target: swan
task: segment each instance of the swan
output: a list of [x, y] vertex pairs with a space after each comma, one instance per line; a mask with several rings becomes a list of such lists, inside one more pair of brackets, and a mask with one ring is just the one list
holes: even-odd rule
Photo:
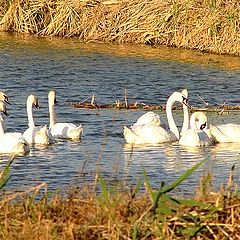
[[172, 115], [172, 108], [173, 104], [177, 101], [183, 104], [187, 104], [188, 95], [188, 91], [185, 89], [181, 92], [175, 92], [168, 98], [166, 106], [166, 112], [169, 126], [169, 130], [167, 130], [159, 125], [145, 124], [140, 125], [136, 124], [132, 126], [129, 128], [125, 126], [124, 127], [124, 136], [127, 143], [134, 144], [152, 144], [170, 142], [175, 141], [179, 139], [179, 132]]
[[28, 153], [29, 151], [29, 147], [23, 137], [21, 133], [13, 132], [4, 133], [3, 126], [3, 122], [2, 113], [8, 116], [8, 112], [7, 114], [5, 103], [2, 101], [0, 101], [0, 146], [0, 154], [21, 154]]
[[239, 124], [229, 123], [228, 124], [216, 125], [210, 125], [209, 130], [210, 128], [210, 134], [212, 138], [213, 138], [215, 142], [226, 143], [239, 143], [240, 141], [240, 126]]
[[37, 108], [39, 108], [38, 102], [38, 98], [34, 95], [32, 94], [28, 96], [27, 101], [27, 107], [28, 125], [29, 127], [28, 128], [23, 134], [23, 138], [25, 139], [28, 144], [40, 144], [42, 145], [49, 144], [49, 140], [47, 126], [35, 126], [33, 115], [32, 107], [34, 106]]
[[[191, 115], [190, 122], [190, 128], [189, 128], [186, 130], [182, 131], [181, 136], [179, 142], [180, 145], [192, 147], [201, 146], [207, 146], [211, 144], [212, 142], [205, 130], [207, 129], [207, 118], [205, 113], [203, 112], [195, 112]], [[189, 110], [184, 106], [183, 107], [185, 111], [187, 111]], [[189, 123], [189, 119], [188, 117], [188, 121]]]
[[49, 108], [50, 122], [49, 131], [51, 136], [55, 139], [57, 138], [68, 139], [76, 140], [80, 139], [83, 131], [83, 129], [82, 125], [77, 126], [71, 123], [57, 123], [55, 109], [54, 109], [56, 101], [56, 92], [54, 91], [50, 91], [48, 95]]

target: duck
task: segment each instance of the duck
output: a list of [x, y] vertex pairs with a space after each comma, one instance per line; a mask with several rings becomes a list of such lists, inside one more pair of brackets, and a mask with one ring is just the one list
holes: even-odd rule
[[5, 103], [2, 101], [0, 101], [0, 154], [15, 154], [13, 155], [24, 154], [29, 153], [29, 147], [27, 143], [24, 138], [23, 138], [21, 133], [15, 132], [9, 132], [5, 133], [4, 131], [3, 124], [4, 120], [2, 116], [2, 114], [8, 116]]
[[180, 135], [177, 127], [173, 118], [172, 112], [172, 108], [174, 104], [176, 101], [181, 103], [187, 105], [188, 97], [188, 93], [187, 89], [185, 89], [181, 92], [175, 91], [175, 92], [171, 94], [167, 101], [166, 107], [166, 111], [169, 128], [170, 129], [167, 129], [159, 125], [149, 124], [137, 124], [133, 125], [130, 127], [124, 126], [124, 136], [127, 143], [132, 144], [154, 144], [170, 142], [176, 141], [178, 140]]
[[54, 139], [64, 139], [77, 140], [81, 139], [81, 137], [83, 132], [83, 128], [81, 124], [78, 126], [72, 123], [67, 123], [57, 122], [56, 112], [55, 111], [56, 97], [56, 93], [54, 90], [50, 90], [48, 95], [49, 111], [50, 120], [49, 127], [49, 135]]
[[32, 94], [30, 94], [27, 99], [27, 109], [28, 125], [28, 129], [23, 133], [23, 137], [29, 145], [35, 145], [33, 144], [41, 145], [45, 145], [49, 144], [49, 139], [47, 126], [35, 126], [35, 124], [33, 114], [33, 106], [37, 108], [39, 108], [39, 105], [38, 98], [36, 95]]

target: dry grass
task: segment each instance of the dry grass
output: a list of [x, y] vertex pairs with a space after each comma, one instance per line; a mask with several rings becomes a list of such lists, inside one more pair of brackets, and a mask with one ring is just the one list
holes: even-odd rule
[[91, 192], [89, 187], [79, 190], [71, 191], [64, 197], [57, 195], [50, 195], [47, 191], [46, 185], [42, 184], [25, 192], [12, 194], [3, 197], [0, 203], [0, 239], [36, 239], [40, 240], [65, 239], [191, 239], [240, 239], [240, 196], [234, 187], [231, 174], [229, 183], [217, 193], [210, 193], [211, 178], [208, 174], [202, 181], [199, 190], [198, 195], [195, 200], [183, 200], [170, 197], [166, 195], [161, 196], [156, 209], [153, 208], [153, 202], [148, 187], [146, 187], [146, 193], [139, 193], [135, 191], [121, 193], [107, 189], [103, 186], [101, 193]]
[[72, 37], [78, 37], [84, 41], [111, 42], [123, 43], [128, 42], [133, 43], [156, 44], [193, 49], [222, 54], [227, 54], [240, 55], [240, 2], [237, 0], [181, 0], [179, 1], [157, 0], [72, 0], [68, 1], [64, 0], [13, 0], [11, 3], [6, 0], [0, 0], [0, 29], [3, 31], [10, 31], [30, 33], [46, 36], [50, 35]]

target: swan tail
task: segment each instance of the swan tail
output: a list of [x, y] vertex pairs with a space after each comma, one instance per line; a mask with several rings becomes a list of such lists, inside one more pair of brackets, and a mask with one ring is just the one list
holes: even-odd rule
[[45, 126], [39, 128], [36, 132], [34, 138], [34, 143], [37, 144], [49, 144], [49, 139], [48, 130], [46, 125], [43, 125]]
[[68, 134], [69, 136], [69, 138], [74, 139], [80, 139], [83, 132], [83, 128], [82, 125], [81, 125], [77, 126], [77, 127], [70, 130]]

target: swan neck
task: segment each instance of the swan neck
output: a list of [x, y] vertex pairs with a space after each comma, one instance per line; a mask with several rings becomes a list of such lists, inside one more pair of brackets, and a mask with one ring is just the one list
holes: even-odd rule
[[35, 125], [33, 115], [32, 104], [33, 106], [32, 102], [29, 102], [28, 100], [27, 105], [27, 110], [28, 122], [28, 126], [31, 127], [35, 127]]
[[56, 124], [56, 115], [54, 105], [54, 103], [51, 103], [49, 100], [49, 108], [50, 122], [50, 128], [54, 125]]
[[198, 130], [196, 123], [197, 115], [198, 114], [193, 114], [190, 119], [190, 125], [191, 129]]
[[4, 135], [4, 130], [3, 123], [4, 121], [0, 113], [0, 136]]
[[172, 107], [176, 100], [171, 97], [169, 97], [169, 98], [166, 105], [166, 111], [169, 127], [171, 132], [175, 135], [178, 140], [179, 138], [179, 131], [173, 118], [172, 111]]
[[189, 129], [189, 113], [188, 108], [184, 103], [183, 105], [183, 113], [184, 115], [183, 124], [181, 132], [183, 132]]

